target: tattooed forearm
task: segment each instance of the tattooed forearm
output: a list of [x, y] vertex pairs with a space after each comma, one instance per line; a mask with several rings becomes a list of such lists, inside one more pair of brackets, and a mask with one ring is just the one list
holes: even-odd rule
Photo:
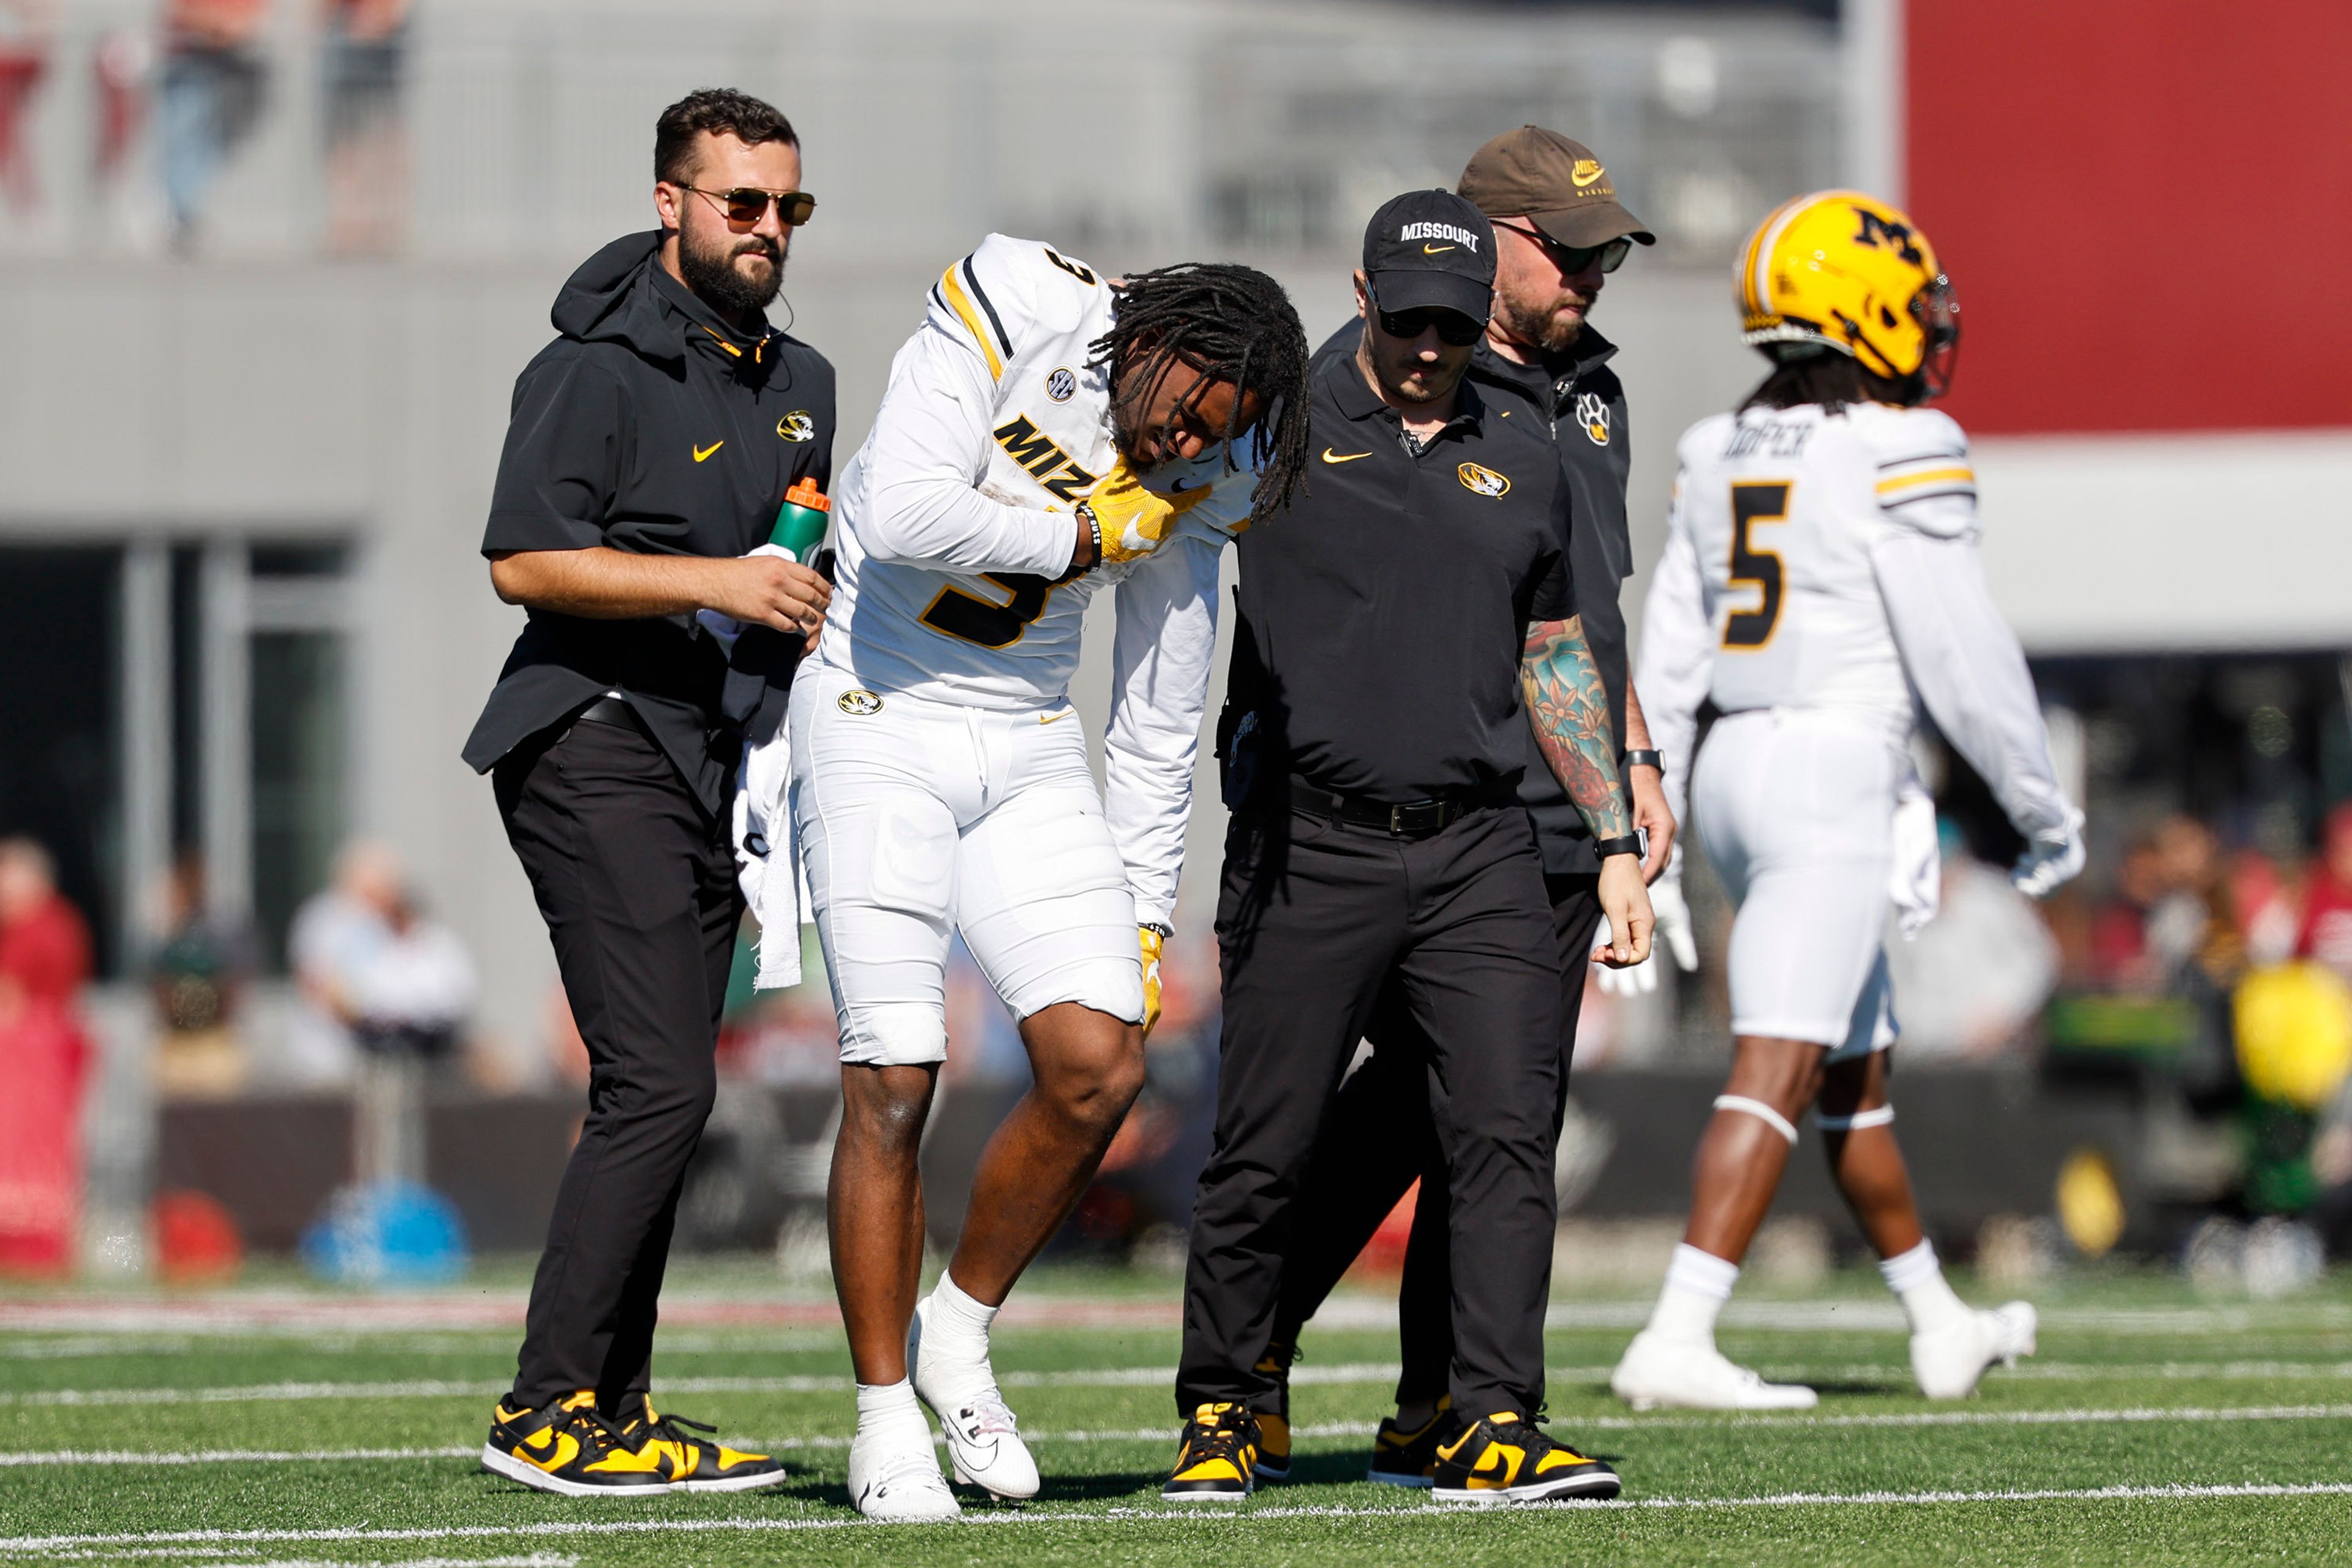
[[1541, 753], [1596, 838], [1621, 837], [1633, 831], [1633, 816], [1619, 779], [1616, 747], [1603, 684], [1584, 637], [1580, 617], [1531, 624], [1523, 650], [1522, 679], [1530, 721]]

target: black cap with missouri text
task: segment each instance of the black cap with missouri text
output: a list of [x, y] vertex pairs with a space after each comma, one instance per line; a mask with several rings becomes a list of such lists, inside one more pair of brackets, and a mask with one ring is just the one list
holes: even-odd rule
[[1486, 216], [1469, 202], [1442, 188], [1407, 193], [1387, 202], [1375, 214], [1365, 233], [1362, 265], [1379, 310], [1401, 311], [1430, 307], [1444, 308], [1482, 322], [1490, 315], [1496, 267], [1493, 228]]

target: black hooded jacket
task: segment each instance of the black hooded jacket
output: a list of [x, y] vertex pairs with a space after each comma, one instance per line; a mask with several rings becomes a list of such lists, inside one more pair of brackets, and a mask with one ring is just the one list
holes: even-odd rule
[[[835, 422], [834, 368], [815, 350], [772, 328], [749, 335], [724, 320], [660, 266], [661, 230], [616, 239], [579, 267], [558, 295], [551, 317], [559, 335], [518, 377], [482, 553], [606, 547], [635, 553], [740, 557], [766, 541], [786, 489], [803, 476], [829, 487]], [[773, 727], [791, 666], [787, 638], [758, 627], [739, 642], [732, 682], [726, 653], [689, 616], [597, 621], [533, 608], [462, 754], [478, 772], [609, 690], [626, 698], [707, 810], [723, 805], [747, 724], [756, 735]]]

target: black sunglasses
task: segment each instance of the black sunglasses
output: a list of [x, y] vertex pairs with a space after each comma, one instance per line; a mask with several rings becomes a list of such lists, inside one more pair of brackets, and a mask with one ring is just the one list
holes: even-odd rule
[[1493, 226], [1520, 235], [1537, 243], [1567, 277], [1587, 271], [1597, 258], [1602, 273], [1615, 272], [1629, 254], [1633, 243], [1630, 237], [1622, 237], [1593, 247], [1569, 246], [1537, 229], [1496, 222]]
[[788, 227], [806, 224], [815, 205], [815, 197], [805, 192], [776, 192], [756, 187], [737, 187], [723, 191], [714, 191], [682, 184], [679, 188], [709, 197], [721, 206], [730, 223], [747, 226], [758, 224], [765, 216], [772, 202], [778, 207], [780, 222]]
[[1381, 308], [1375, 296], [1370, 300], [1382, 333], [1398, 339], [1413, 340], [1433, 327], [1442, 342], [1455, 348], [1475, 344], [1486, 332], [1486, 322], [1453, 310], [1438, 307], [1424, 307], [1401, 311], [1390, 311]]

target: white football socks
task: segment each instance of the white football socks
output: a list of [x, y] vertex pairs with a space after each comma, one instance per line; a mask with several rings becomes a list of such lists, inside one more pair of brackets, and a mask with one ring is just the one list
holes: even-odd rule
[[1923, 1239], [1916, 1247], [1893, 1258], [1881, 1260], [1879, 1267], [1886, 1285], [1897, 1295], [1914, 1334], [1944, 1327], [1957, 1318], [1965, 1316], [1970, 1310], [1954, 1293], [1944, 1278], [1931, 1242]]
[[927, 1446], [929, 1441], [929, 1428], [908, 1379], [903, 1378], [892, 1384], [876, 1385], [856, 1384], [859, 1430], [879, 1434], [897, 1428], [907, 1428], [919, 1433]]
[[[920, 1354], [926, 1366], [927, 1391], [960, 1394], [971, 1391], [968, 1386], [990, 1381], [987, 1364], [991, 1325], [999, 1310], [978, 1301], [958, 1287], [950, 1272], [943, 1270], [930, 1296], [924, 1321]], [[942, 1386], [933, 1389], [931, 1380], [936, 1377]]]
[[1685, 1243], [1676, 1246], [1647, 1330], [1662, 1338], [1712, 1346], [1715, 1323], [1724, 1303], [1728, 1300], [1740, 1271], [1740, 1265], [1715, 1257]]

